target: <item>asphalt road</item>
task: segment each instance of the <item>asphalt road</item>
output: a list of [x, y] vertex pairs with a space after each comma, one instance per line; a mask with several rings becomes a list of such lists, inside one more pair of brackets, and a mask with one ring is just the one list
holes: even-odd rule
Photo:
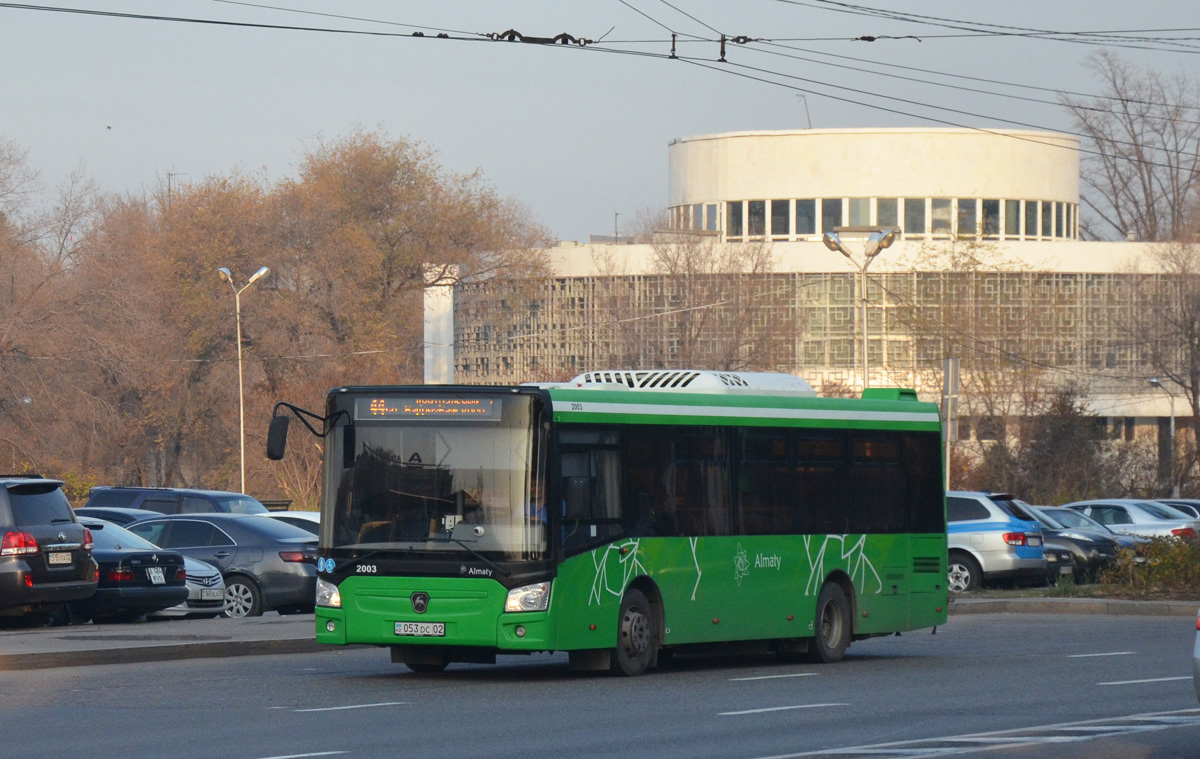
[[678, 658], [670, 668], [632, 679], [567, 671], [565, 656], [502, 657], [500, 665], [453, 665], [440, 675], [418, 675], [390, 663], [386, 650], [358, 648], [303, 654], [135, 663], [0, 673], [0, 726], [5, 756], [38, 759], [84, 756], [92, 759], [342, 757], [347, 759], [564, 756], [753, 759], [765, 757], [903, 757], [978, 754], [990, 757], [1186, 757], [1194, 759], [1200, 740], [1200, 707], [1191, 686], [1190, 659], [1196, 624], [1187, 617], [973, 614], [955, 617], [935, 634], [916, 633], [855, 643], [844, 662], [833, 665], [784, 664], [769, 658]]

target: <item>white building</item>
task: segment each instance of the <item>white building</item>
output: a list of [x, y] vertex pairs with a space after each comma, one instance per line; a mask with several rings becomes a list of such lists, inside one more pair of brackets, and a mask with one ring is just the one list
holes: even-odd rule
[[[551, 252], [555, 278], [531, 295], [530, 290], [486, 283], [463, 284], [427, 316], [431, 330], [453, 318], [453, 347], [443, 345], [453, 374], [426, 374], [430, 382], [497, 383], [565, 377], [590, 369], [668, 366], [699, 354], [747, 364], [689, 368], [748, 368], [795, 372], [820, 389], [823, 383], [913, 386], [933, 401], [940, 395], [943, 358], [961, 354], [963, 372], [1016, 363], [1088, 384], [1098, 414], [1110, 418], [1113, 432], [1170, 416], [1168, 394], [1149, 387], [1145, 357], [1122, 329], [1130, 310], [1163, 275], [1148, 269], [1147, 244], [1079, 240], [1079, 144], [1074, 136], [1032, 131], [922, 128], [797, 130], [729, 133], [676, 139], [669, 144], [669, 224], [676, 231], [723, 244], [770, 247], [774, 271], [741, 278], [735, 291], [708, 289], [713, 302], [683, 291], [678, 275], [656, 262], [655, 245], [560, 245]], [[862, 250], [865, 227], [899, 227], [900, 240], [871, 261], [866, 282], [867, 372], [861, 360], [862, 286], [859, 264], [824, 246], [821, 234], [836, 229], [851, 252]], [[742, 316], [755, 322], [750, 331], [775, 331], [769, 342], [738, 355], [731, 328]], [[721, 316], [688, 339], [687, 316], [706, 308], [721, 310]], [[934, 338], [913, 326], [916, 313], [941, 325]], [[762, 314], [747, 317], [756, 298], [760, 305], [771, 298]], [[698, 352], [687, 346], [689, 339], [708, 346]]]

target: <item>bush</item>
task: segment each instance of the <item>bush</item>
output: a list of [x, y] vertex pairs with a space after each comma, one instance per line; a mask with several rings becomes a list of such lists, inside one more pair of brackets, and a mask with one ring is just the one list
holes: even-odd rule
[[1123, 591], [1142, 593], [1169, 592], [1195, 593], [1200, 586], [1200, 541], [1171, 538], [1156, 538], [1139, 546], [1137, 550], [1124, 549], [1118, 558], [1103, 571], [1098, 579], [1103, 585], [1114, 586]]

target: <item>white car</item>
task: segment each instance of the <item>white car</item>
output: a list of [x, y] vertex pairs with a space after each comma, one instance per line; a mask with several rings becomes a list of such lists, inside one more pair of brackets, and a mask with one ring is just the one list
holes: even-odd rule
[[1200, 530], [1200, 521], [1159, 501], [1135, 499], [1104, 499], [1070, 503], [1063, 506], [1089, 516], [1115, 532], [1151, 538], [1158, 537], [1176, 537], [1186, 539], [1196, 539]]
[[279, 511], [260, 515], [261, 516], [276, 519], [288, 523], [305, 530], [315, 535], [319, 534], [320, 520], [320, 516], [319, 512], [306, 511]]
[[150, 617], [215, 617], [221, 614], [224, 606], [225, 586], [221, 573], [215, 566], [184, 555], [186, 578], [186, 585], [189, 591], [187, 599], [181, 604], [151, 613]]

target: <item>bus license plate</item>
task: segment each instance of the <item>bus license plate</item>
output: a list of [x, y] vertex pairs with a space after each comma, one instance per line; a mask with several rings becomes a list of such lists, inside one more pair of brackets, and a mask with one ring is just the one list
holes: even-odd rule
[[399, 636], [422, 637], [445, 637], [445, 623], [427, 622], [395, 622], [395, 634]]
[[165, 582], [164, 573], [162, 567], [148, 567], [147, 572], [148, 578], [152, 584], [164, 584]]
[[69, 552], [53, 552], [48, 554], [48, 565], [67, 565], [72, 563], [72, 554]]

